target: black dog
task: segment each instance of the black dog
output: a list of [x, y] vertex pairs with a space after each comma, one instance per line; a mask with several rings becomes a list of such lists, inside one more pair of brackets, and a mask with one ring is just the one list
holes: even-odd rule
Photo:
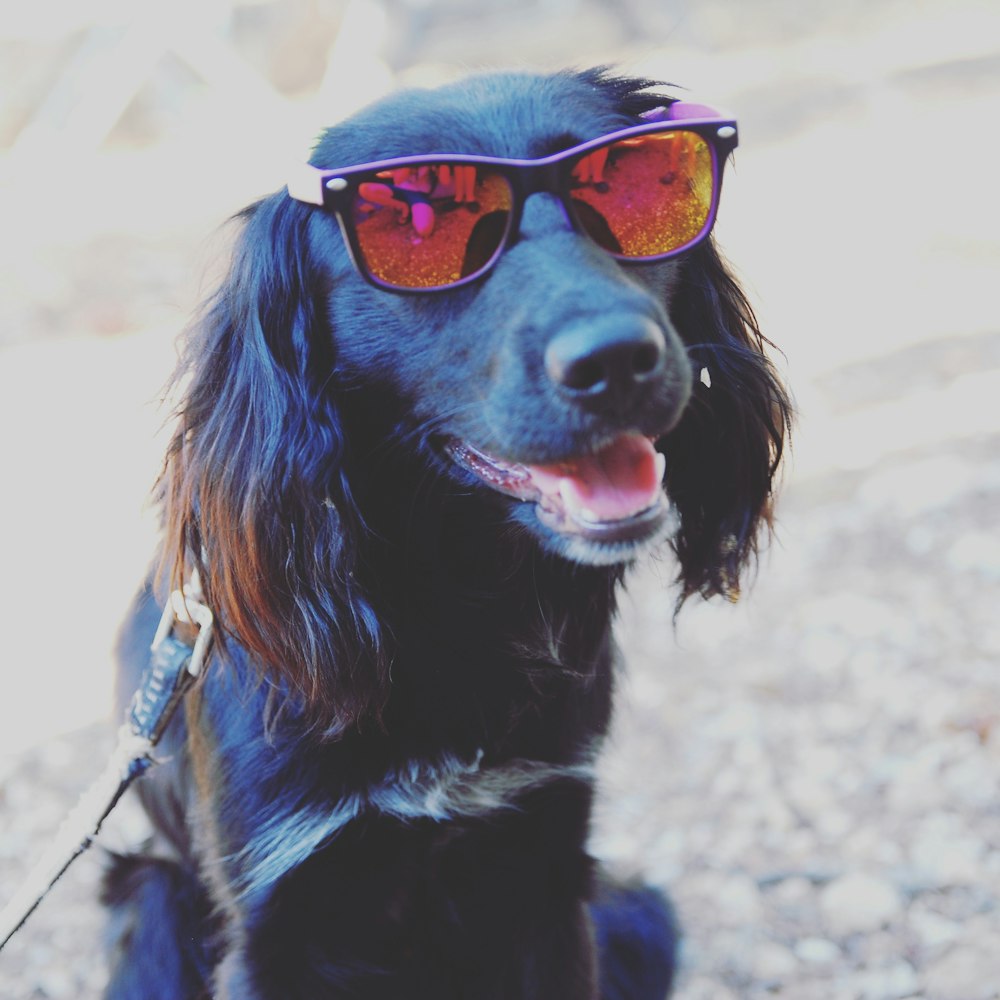
[[[744, 298], [704, 231], [677, 255], [636, 262], [582, 190], [622, 196], [601, 174], [636, 151], [670, 102], [643, 82], [594, 73], [490, 76], [386, 100], [323, 135], [312, 159], [327, 190], [310, 206], [282, 191], [246, 209], [229, 274], [192, 335], [180, 378], [184, 393], [161, 485], [165, 530], [163, 582], [181, 583], [195, 569], [222, 631], [206, 675], [165, 737], [164, 762], [139, 789], [158, 834], [148, 853], [116, 859], [104, 893], [114, 912], [110, 998], [132, 1000], [382, 998], [389, 1000], [662, 998], [673, 975], [674, 932], [667, 903], [653, 891], [613, 885], [598, 875], [586, 849], [595, 757], [611, 713], [615, 595], [627, 564], [654, 544], [673, 547], [679, 568], [679, 596], [733, 594], [770, 512], [771, 482], [780, 457], [789, 408]], [[122, 639], [122, 701], [138, 684], [163, 597], [152, 581], [140, 595]], [[550, 161], [538, 169], [459, 163], [368, 172], [363, 188], [333, 174], [347, 164], [441, 152]], [[398, 271], [375, 272], [377, 248], [354, 245], [355, 268], [334, 214], [317, 202], [355, 192], [344, 233], [354, 240], [381, 210], [391, 246], [411, 246]], [[414, 271], [426, 244], [445, 254], [445, 229], [464, 215], [478, 223], [458, 272], [431, 280]], [[611, 153], [575, 162], [571, 195], [555, 189], [558, 151], [637, 125]], [[503, 208], [508, 174], [527, 177], [523, 210]], [[378, 288], [374, 284], [457, 284], [424, 294]], [[463, 173], [494, 182], [458, 193]]]

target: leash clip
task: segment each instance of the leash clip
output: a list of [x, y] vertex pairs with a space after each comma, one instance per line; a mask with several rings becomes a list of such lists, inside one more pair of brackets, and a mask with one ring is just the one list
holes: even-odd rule
[[199, 581], [195, 580], [172, 592], [166, 604], [150, 650], [155, 655], [160, 646], [174, 634], [182, 642], [191, 647], [191, 656], [186, 668], [188, 673], [195, 679], [199, 676], [206, 660], [214, 628], [214, 615], [208, 606], [201, 600], [201, 591]]
[[209, 654], [214, 628], [214, 613], [202, 602], [200, 588], [196, 580], [170, 594], [151, 646], [151, 659], [142, 683], [133, 700], [128, 719], [134, 734], [150, 739], [155, 746], [186, 692], [200, 675]]

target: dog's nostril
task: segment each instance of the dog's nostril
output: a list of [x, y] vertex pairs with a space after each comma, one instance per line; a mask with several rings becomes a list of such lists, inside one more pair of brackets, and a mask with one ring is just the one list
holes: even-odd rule
[[635, 350], [632, 360], [632, 368], [634, 375], [640, 378], [654, 374], [660, 366], [663, 355], [662, 350], [654, 343], [644, 343]]
[[546, 370], [552, 382], [565, 394], [597, 400], [608, 395], [620, 399], [662, 371], [665, 361], [665, 339], [659, 326], [648, 320], [622, 322], [616, 319], [607, 319], [578, 325], [561, 332], [548, 344], [545, 354]]
[[559, 379], [561, 385], [571, 390], [586, 392], [599, 389], [605, 381], [606, 375], [604, 367], [599, 360], [585, 358], [568, 366]]

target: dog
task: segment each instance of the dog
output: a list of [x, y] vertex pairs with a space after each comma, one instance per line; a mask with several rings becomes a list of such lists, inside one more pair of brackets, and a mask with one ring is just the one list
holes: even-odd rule
[[177, 421], [159, 485], [164, 537], [160, 564], [138, 595], [120, 637], [119, 697], [124, 706], [139, 683], [167, 590], [197, 576], [219, 632], [209, 665], [160, 745], [161, 765], [141, 780], [138, 794], [156, 832], [147, 849], [111, 861], [103, 896], [111, 911], [109, 1000], [316, 1000], [345, 997], [373, 1000], [659, 1000], [671, 990], [678, 934], [668, 900], [650, 887], [613, 882], [586, 852], [596, 756], [610, 719], [615, 655], [611, 623], [627, 567], [653, 548], [674, 552], [678, 605], [691, 596], [733, 595], [767, 528], [791, 408], [748, 303], [710, 237], [724, 164], [736, 141], [735, 122], [658, 93], [656, 84], [602, 70], [548, 74], [497, 73], [385, 98], [323, 133], [303, 174], [242, 212], [228, 273], [190, 332], [179, 371]]

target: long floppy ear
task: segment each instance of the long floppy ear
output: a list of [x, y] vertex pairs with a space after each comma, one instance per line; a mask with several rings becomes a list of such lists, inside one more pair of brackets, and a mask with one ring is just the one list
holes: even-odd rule
[[790, 399], [764, 349], [770, 344], [761, 334], [747, 299], [720, 257], [712, 241], [707, 239], [686, 258], [681, 284], [671, 302], [670, 315], [689, 349], [696, 379], [707, 368], [706, 383], [696, 382], [694, 396], [679, 426], [671, 433], [666, 446], [668, 491], [679, 512], [681, 525], [674, 543], [681, 568], [682, 600], [691, 595], [738, 597], [740, 575], [756, 554], [760, 530], [771, 525], [773, 488], [791, 420]]
[[175, 381], [181, 395], [177, 429], [168, 451], [160, 490], [165, 509], [165, 558], [175, 587], [196, 567], [206, 599], [220, 621], [225, 647], [233, 639], [251, 653], [280, 691], [300, 698], [312, 723], [330, 736], [379, 712], [388, 690], [388, 670], [374, 612], [363, 593], [355, 567], [365, 528], [352, 500], [346, 469], [349, 450], [330, 383], [336, 346], [326, 318], [325, 296], [330, 282], [309, 260], [309, 212], [281, 193], [245, 209], [229, 271], [191, 335]]

